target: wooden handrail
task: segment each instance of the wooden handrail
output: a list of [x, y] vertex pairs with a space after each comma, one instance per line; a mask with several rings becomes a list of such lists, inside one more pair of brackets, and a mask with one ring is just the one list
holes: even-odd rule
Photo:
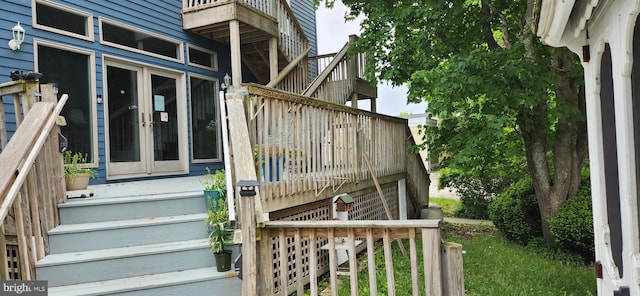
[[308, 96], [312, 96], [318, 89], [326, 80], [332, 72], [342, 60], [346, 56], [349, 46], [350, 42], [347, 42], [339, 52], [335, 54], [332, 60], [329, 64], [323, 71], [323, 72], [313, 80], [311, 84], [301, 95]]
[[[26, 177], [25, 173], [30, 170], [43, 144], [47, 139], [48, 133], [56, 123], [56, 120], [68, 98], [66, 94], [60, 100], [58, 104], [47, 102], [36, 103], [24, 119], [24, 123], [18, 128], [12, 138], [16, 141], [9, 141], [7, 146], [0, 155], [0, 161], [3, 165], [3, 169], [0, 172], [0, 191], [2, 198], [2, 204], [0, 204], [0, 220], [4, 220], [8, 212], [8, 208], [13, 202], [19, 190], [19, 185], [25, 181]], [[14, 160], [24, 160], [19, 163]]]
[[[6, 251], [8, 247], [6, 235], [15, 235], [17, 239], [20, 274], [10, 273], [6, 263], [0, 265], [1, 276], [2, 280], [15, 279], [31, 280], [35, 278], [35, 261], [41, 259], [47, 253], [48, 243], [46, 232], [58, 224], [57, 203], [64, 195], [62, 160], [58, 152], [58, 129], [56, 123], [58, 116], [67, 100], [67, 95], [63, 95], [58, 103], [50, 102], [39, 102], [32, 105], [22, 122], [0, 155], [0, 161], [4, 169], [0, 172], [0, 191], [1, 195], [0, 222], [0, 255], [4, 263], [8, 260]], [[13, 224], [4, 223], [11, 210], [13, 214]], [[5, 230], [5, 225], [9, 227], [9, 231]]]
[[274, 87], [277, 85], [297, 67], [299, 63], [305, 59], [310, 49], [308, 47], [305, 51], [287, 65], [278, 75], [278, 77], [267, 84], [266, 87]]

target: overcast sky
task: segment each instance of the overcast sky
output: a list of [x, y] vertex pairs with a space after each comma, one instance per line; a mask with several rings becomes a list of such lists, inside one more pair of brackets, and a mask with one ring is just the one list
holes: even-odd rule
[[[333, 9], [326, 9], [323, 3], [316, 13], [317, 23], [318, 53], [321, 54], [338, 52], [348, 40], [348, 36], [352, 34], [360, 35], [359, 20], [345, 22], [344, 17], [347, 8], [339, 1], [337, 1]], [[426, 103], [416, 104], [406, 104], [407, 89], [403, 86], [394, 88], [384, 83], [378, 86], [377, 112], [385, 114], [395, 116], [399, 115], [403, 111], [415, 114], [425, 113], [426, 108]], [[359, 103], [360, 108], [369, 110], [368, 100]]]

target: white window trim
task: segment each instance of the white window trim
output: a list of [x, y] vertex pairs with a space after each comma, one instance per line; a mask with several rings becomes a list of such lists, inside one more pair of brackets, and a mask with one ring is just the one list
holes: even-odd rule
[[[33, 28], [39, 29], [84, 40], [91, 41], [91, 42], [95, 41], [94, 32], [94, 23], [92, 14], [75, 9], [55, 3], [50, 1], [36, 0], [32, 0], [32, 24]], [[46, 5], [58, 9], [66, 11], [70, 13], [85, 17], [87, 21], [87, 35], [83, 35], [47, 26], [43, 25], [37, 23], [37, 18], [36, 3]]]
[[[188, 65], [200, 68], [214, 71], [218, 72], [218, 59], [217, 52], [209, 49], [204, 48], [191, 44], [187, 44], [187, 57]], [[188, 49], [195, 49], [199, 51], [207, 53], [212, 55], [212, 67], [208, 67], [200, 64], [195, 63], [191, 63], [189, 54], [190, 50]]]
[[188, 77], [189, 91], [188, 96], [189, 94], [189, 123], [190, 149], [191, 159], [192, 163], [203, 163], [218, 162], [222, 160], [222, 143], [221, 124], [218, 124], [218, 128], [217, 132], [218, 142], [218, 157], [209, 159], [195, 159], [193, 151], [193, 115], [191, 111], [192, 110], [191, 83], [191, 78], [195, 78], [204, 80], [213, 81], [215, 89], [214, 90], [215, 95], [216, 105], [218, 105], [216, 109], [216, 118], [218, 123], [220, 123], [220, 110], [221, 106], [219, 106], [219, 79], [208, 76], [192, 73], [190, 73]]
[[[184, 44], [180, 41], [176, 39], [169, 38], [149, 31], [144, 30], [128, 25], [118, 22], [102, 17], [98, 17], [99, 24], [100, 38], [100, 42], [101, 44], [125, 50], [159, 58], [171, 61], [180, 63], [184, 63]], [[108, 23], [112, 25], [120, 27], [152, 36], [155, 38], [161, 39], [171, 43], [174, 43], [177, 47], [177, 58], [173, 58], [158, 54], [143, 50], [121, 45], [116, 43], [105, 41], [103, 37], [102, 23]]]
[[38, 46], [45, 46], [81, 54], [89, 56], [89, 75], [88, 79], [90, 84], [89, 89], [91, 112], [91, 120], [92, 145], [91, 150], [93, 162], [85, 165], [88, 167], [96, 168], [99, 166], [98, 143], [98, 129], [97, 124], [98, 120], [97, 111], [97, 103], [95, 99], [97, 91], [96, 88], [96, 61], [95, 52], [93, 51], [80, 48], [38, 39], [34, 39], [33, 43], [34, 61], [34, 71], [39, 72], [39, 65], [37, 64], [38, 58]]

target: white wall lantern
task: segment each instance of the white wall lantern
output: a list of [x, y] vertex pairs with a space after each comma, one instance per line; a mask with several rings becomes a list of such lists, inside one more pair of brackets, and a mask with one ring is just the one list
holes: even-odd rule
[[223, 83], [221, 83], [221, 86], [222, 90], [226, 91], [226, 90], [231, 84], [231, 78], [227, 73], [223, 78]]
[[25, 31], [23, 27], [21, 26], [19, 22], [18, 21], [17, 25], [12, 28], [12, 33], [13, 39], [8, 42], [9, 47], [14, 51], [20, 49], [20, 46], [24, 40], [25, 36]]

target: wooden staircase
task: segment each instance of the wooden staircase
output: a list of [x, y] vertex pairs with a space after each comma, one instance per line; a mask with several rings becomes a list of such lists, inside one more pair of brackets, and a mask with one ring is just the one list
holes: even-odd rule
[[50, 295], [210, 295], [212, 291], [224, 291], [228, 295], [241, 295], [240, 283], [234, 270], [221, 273], [216, 271], [214, 258], [209, 249], [205, 221], [207, 216], [203, 194], [197, 178], [167, 179], [92, 186], [96, 197], [85, 199], [73, 199], [59, 206], [61, 225], [49, 231], [50, 254], [36, 263], [37, 280], [48, 280]]

